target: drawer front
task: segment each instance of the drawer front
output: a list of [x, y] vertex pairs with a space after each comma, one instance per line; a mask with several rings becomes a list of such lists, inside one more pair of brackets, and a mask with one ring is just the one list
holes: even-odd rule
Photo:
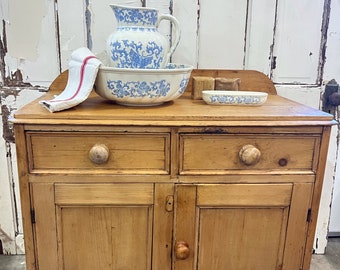
[[315, 166], [314, 161], [318, 159], [315, 155], [319, 137], [315, 136], [302, 136], [284, 135], [286, 136], [274, 135], [212, 135], [190, 134], [182, 134], [180, 137], [180, 155], [179, 166], [180, 174], [200, 174], [225, 173], [229, 170], [242, 170], [246, 173], [250, 170], [279, 170], [305, 170], [309, 171], [314, 170]]
[[28, 147], [30, 151], [29, 158], [30, 170], [34, 172], [43, 171], [54, 171], [67, 170], [68, 173], [80, 173], [92, 171], [101, 173], [136, 174], [169, 174], [170, 146], [170, 135], [167, 133], [149, 133], [145, 134], [133, 133], [113, 133], [106, 134], [62, 132], [58, 133], [37, 133], [29, 132], [27, 136]]

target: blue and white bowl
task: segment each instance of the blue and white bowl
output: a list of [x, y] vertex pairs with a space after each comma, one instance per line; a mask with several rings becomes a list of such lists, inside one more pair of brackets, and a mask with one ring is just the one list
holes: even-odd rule
[[114, 101], [119, 104], [129, 106], [153, 106], [162, 104], [162, 103], [176, 99], [183, 94], [187, 86], [193, 66], [178, 64], [168, 64], [165, 69], [138, 69], [118, 68], [101, 66], [99, 69], [95, 85], [95, 90], [97, 94], [106, 99]]
[[204, 101], [208, 104], [213, 105], [238, 105], [257, 106], [261, 105], [266, 102], [268, 94], [264, 92], [244, 91], [237, 91], [217, 90], [204, 90], [202, 93], [202, 97]]

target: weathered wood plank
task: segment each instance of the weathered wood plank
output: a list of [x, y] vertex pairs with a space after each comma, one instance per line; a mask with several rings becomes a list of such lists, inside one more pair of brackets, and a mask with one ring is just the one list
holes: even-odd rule
[[198, 61], [198, 68], [218, 68], [239, 69], [243, 69], [244, 47], [244, 41], [246, 20], [247, 0], [237, 0], [223, 1], [225, 0], [214, 1], [214, 5], [209, 0], [200, 1], [198, 27], [199, 50]]
[[278, 14], [276, 28], [274, 48], [274, 55], [276, 58], [276, 67], [273, 71], [273, 80], [277, 83], [302, 83], [315, 84], [317, 81], [317, 77], [319, 61], [322, 17], [324, 0], [318, 0], [314, 1], [304, 0], [298, 1], [292, 0], [278, 1]]
[[270, 74], [270, 60], [272, 48], [273, 41], [274, 29], [276, 10], [276, 1], [268, 0], [250, 0], [248, 6], [247, 30], [246, 37], [246, 44], [245, 59], [244, 68], [252, 70], [252, 69], [260, 71], [268, 75]]
[[54, 1], [38, 1], [33, 6], [31, 2], [16, 0], [6, 0], [7, 4], [1, 5], [7, 9], [4, 13], [6, 17], [3, 19], [2, 43], [3, 47], [2, 56], [6, 56], [5, 67], [2, 67], [6, 74], [10, 79], [17, 80], [19, 84], [25, 82], [30, 85], [48, 86], [51, 82], [59, 73], [59, 67], [55, 16]]
[[[327, 61], [325, 61], [324, 71], [322, 75], [324, 80], [328, 81], [334, 78], [339, 82], [340, 80], [340, 60], [339, 62], [340, 56], [340, 16], [339, 18], [340, 10], [340, 1], [330, 1], [331, 3], [330, 9], [329, 24], [327, 36], [327, 42], [326, 44], [327, 48], [325, 53]], [[340, 224], [339, 226], [339, 232], [340, 230]]]
[[[78, 48], [83, 46], [87, 46], [86, 26], [86, 22], [85, 9], [86, 8], [84, 0], [75, 0], [71, 1], [65, 0], [58, 0], [57, 3], [58, 12], [59, 32], [59, 40], [61, 68], [64, 70], [68, 69], [68, 65], [70, 60], [72, 51]], [[68, 11], [72, 10], [72, 12]]]
[[181, 38], [178, 46], [172, 58], [172, 62], [189, 64], [197, 67], [198, 58], [197, 60], [198, 53], [197, 41], [198, 20], [197, 22], [198, 9], [197, 0], [188, 0], [184, 1], [180, 0], [174, 0], [173, 7], [173, 14], [178, 20], [181, 26]]

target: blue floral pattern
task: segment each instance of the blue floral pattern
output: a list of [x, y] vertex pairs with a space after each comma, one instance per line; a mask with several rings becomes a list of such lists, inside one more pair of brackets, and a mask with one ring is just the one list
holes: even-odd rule
[[210, 98], [211, 103], [230, 104], [257, 104], [261, 102], [261, 98], [253, 96], [246, 96], [248, 95], [242, 96], [227, 96], [215, 95], [211, 95]]
[[138, 98], [145, 97], [150, 98], [166, 96], [170, 90], [170, 83], [163, 79], [163, 80], [151, 82], [139, 81], [133, 81], [123, 82], [120, 80], [108, 80], [107, 83], [108, 88], [112, 91], [112, 94], [119, 98], [123, 98], [127, 97]]
[[185, 66], [186, 65], [182, 64], [168, 63], [166, 67], [166, 69], [174, 69], [185, 68]]
[[189, 78], [185, 78], [181, 80], [180, 85], [180, 89], [179, 92], [178, 90], [179, 94], [183, 94], [185, 90], [189, 80]]
[[122, 7], [118, 7], [112, 6], [112, 8], [114, 11], [116, 17], [119, 22], [125, 24], [140, 24], [146, 26], [155, 26], [158, 18], [158, 14], [157, 10], [147, 9], [135, 9]]
[[159, 67], [163, 60], [163, 48], [153, 41], [144, 44], [141, 42], [136, 42], [132, 40], [118, 40], [110, 43], [111, 53], [111, 57], [113, 61], [117, 63], [117, 68], [152, 68]]

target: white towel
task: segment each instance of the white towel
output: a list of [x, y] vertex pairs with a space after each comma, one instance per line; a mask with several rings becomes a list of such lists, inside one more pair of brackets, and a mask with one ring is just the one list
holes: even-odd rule
[[69, 63], [69, 68], [68, 79], [66, 87], [60, 94], [51, 100], [43, 100], [39, 102], [40, 104], [51, 112], [61, 111], [75, 106], [87, 99], [90, 94], [94, 84], [101, 61], [99, 61], [96, 57], [88, 48], [83, 47], [76, 50], [72, 53], [70, 62]]

